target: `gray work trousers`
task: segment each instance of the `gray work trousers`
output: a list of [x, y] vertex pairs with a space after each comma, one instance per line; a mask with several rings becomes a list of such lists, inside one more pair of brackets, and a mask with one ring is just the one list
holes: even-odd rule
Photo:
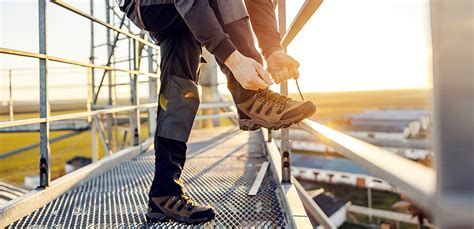
[[[157, 122], [157, 128], [155, 136], [155, 174], [149, 196], [179, 195], [184, 191], [180, 178], [186, 156], [186, 145], [199, 105], [199, 99], [197, 86], [198, 78], [198, 68], [201, 61], [201, 46], [196, 40], [184, 21], [178, 13], [173, 4], [141, 6], [142, 19], [146, 28], [159, 43], [161, 52], [161, 83]], [[217, 17], [220, 21], [224, 30], [238, 50], [244, 55], [252, 58], [261, 63], [262, 59], [255, 47], [248, 17], [243, 18], [229, 23], [224, 23], [220, 14], [216, 9], [217, 1], [210, 1]], [[253, 95], [254, 91], [244, 89], [235, 79], [231, 72], [223, 63], [219, 63], [221, 69], [226, 75], [229, 89], [235, 102], [239, 103], [248, 99]]]

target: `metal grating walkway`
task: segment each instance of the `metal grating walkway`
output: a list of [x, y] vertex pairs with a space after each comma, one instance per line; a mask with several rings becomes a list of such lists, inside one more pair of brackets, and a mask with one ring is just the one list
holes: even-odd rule
[[234, 127], [223, 127], [194, 131], [188, 148], [188, 158], [183, 175], [186, 186], [190, 194], [196, 201], [214, 206], [217, 212], [216, 220], [203, 225], [185, 225], [174, 222], [168, 222], [157, 224], [148, 224], [145, 220], [144, 214], [146, 207], [148, 189], [151, 183], [154, 167], [154, 156], [152, 151], [143, 154], [114, 168], [107, 172], [84, 183], [79, 185], [45, 206], [11, 225], [10, 228], [38, 227], [46, 228], [57, 227], [63, 228], [78, 227], [115, 227], [187, 227], [246, 227], [269, 228], [282, 228], [286, 227], [285, 217], [279, 197], [280, 191], [271, 170], [268, 170], [258, 194], [253, 197], [247, 195], [261, 165], [266, 159], [265, 155], [258, 153], [249, 154], [247, 149], [248, 133], [239, 131]]

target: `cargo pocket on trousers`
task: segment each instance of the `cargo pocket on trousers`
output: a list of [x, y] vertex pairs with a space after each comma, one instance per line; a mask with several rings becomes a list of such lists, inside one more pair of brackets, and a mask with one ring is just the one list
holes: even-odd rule
[[164, 91], [164, 93], [160, 95], [160, 104], [161, 110], [158, 122], [158, 134], [159, 136], [184, 142], [188, 140], [200, 102], [198, 89], [196, 84], [192, 80], [181, 78], [175, 75], [170, 76], [167, 87]]

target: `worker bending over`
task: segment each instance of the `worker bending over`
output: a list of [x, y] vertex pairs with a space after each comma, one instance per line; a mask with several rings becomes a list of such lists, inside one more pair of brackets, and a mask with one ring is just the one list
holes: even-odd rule
[[262, 68], [263, 59], [255, 47], [251, 25], [256, 36], [271, 75], [276, 84], [291, 78], [297, 79], [299, 63], [283, 52], [280, 43], [280, 35], [277, 29], [274, 6], [271, 0], [232, 0], [118, 0], [121, 10], [139, 27], [149, 32], [159, 45], [161, 50], [161, 84], [157, 117], [157, 126], [154, 143], [155, 151], [155, 174], [149, 194], [147, 218], [153, 221], [160, 221], [168, 218], [187, 223], [199, 223], [211, 220], [215, 217], [215, 210], [210, 206], [202, 206], [193, 201], [186, 192], [180, 177], [185, 163], [188, 138], [200, 103], [197, 86], [198, 78], [198, 67], [201, 62], [202, 45], [214, 55], [221, 69], [227, 77], [227, 84], [238, 111], [240, 129], [245, 130], [255, 130], [261, 127], [276, 129], [289, 126], [311, 116], [316, 110], [314, 103], [296, 101], [267, 89], [272, 82], [268, 73]]

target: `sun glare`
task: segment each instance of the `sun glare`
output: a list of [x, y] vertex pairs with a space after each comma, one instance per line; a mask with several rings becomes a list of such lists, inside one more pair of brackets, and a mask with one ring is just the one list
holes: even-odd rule
[[[424, 0], [364, 0], [360, 1], [340, 0], [324, 1], [324, 2], [310, 21], [288, 48], [288, 53], [294, 56], [300, 63], [300, 86], [305, 92], [316, 91], [326, 92], [333, 91], [374, 90], [416, 88], [431, 88], [431, 67], [430, 28], [428, 10], [428, 2]], [[303, 1], [299, 0], [297, 4], [289, 4], [288, 15], [289, 20], [294, 17]], [[290, 91], [295, 92], [297, 87], [290, 81]]]

